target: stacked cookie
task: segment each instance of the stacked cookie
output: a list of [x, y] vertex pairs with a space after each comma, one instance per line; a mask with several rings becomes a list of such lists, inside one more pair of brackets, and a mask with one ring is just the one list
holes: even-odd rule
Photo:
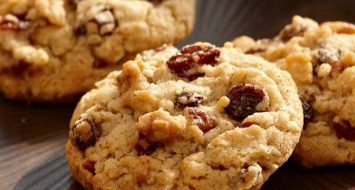
[[69, 0], [12, 0], [0, 2], [0, 90], [7, 98], [34, 101], [56, 102], [72, 100], [92, 88], [95, 82], [103, 78], [110, 72], [121, 67], [122, 63], [134, 57], [136, 53], [168, 43], [174, 43], [188, 35], [192, 29], [194, 17], [194, 0], [141, 1], [111, 0], [87, 0], [83, 1]]
[[343, 22], [327, 22], [320, 25], [314, 21], [310, 19], [295, 16], [291, 24], [287, 25], [274, 39], [263, 39], [255, 41], [249, 37], [244, 36], [234, 40], [234, 44], [239, 50], [248, 54], [254, 54], [262, 57], [272, 62], [280, 68], [289, 72], [297, 84], [300, 96], [303, 100], [304, 116], [305, 125], [300, 142], [295, 150], [294, 157], [300, 164], [306, 167], [313, 167], [330, 165], [351, 164], [355, 164], [355, 60], [355, 25]]

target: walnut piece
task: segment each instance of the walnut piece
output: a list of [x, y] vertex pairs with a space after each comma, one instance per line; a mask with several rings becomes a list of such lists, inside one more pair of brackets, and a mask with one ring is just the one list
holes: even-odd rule
[[148, 141], [153, 142], [160, 142], [171, 141], [182, 135], [181, 134], [186, 127], [186, 123], [182, 116], [171, 116], [167, 111], [158, 110], [144, 115], [140, 117], [136, 125], [137, 130], [146, 137]]

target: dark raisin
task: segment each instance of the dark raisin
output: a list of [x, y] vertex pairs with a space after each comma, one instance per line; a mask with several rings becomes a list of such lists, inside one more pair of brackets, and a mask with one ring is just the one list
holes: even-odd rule
[[303, 36], [304, 32], [306, 31], [306, 27], [304, 26], [295, 26], [289, 25], [287, 26], [281, 31], [280, 36], [279, 34], [281, 40], [285, 42], [289, 41], [292, 38], [296, 36]]
[[352, 127], [350, 122], [347, 120], [342, 120], [339, 122], [333, 122], [333, 128], [335, 129], [337, 137], [340, 138], [345, 138], [347, 140], [351, 141], [355, 141], [355, 127]]
[[91, 119], [79, 119], [72, 128], [71, 133], [71, 138], [72, 142], [76, 144], [80, 150], [84, 150], [91, 146], [93, 146], [101, 135], [101, 130], [99, 126], [94, 123]]
[[187, 77], [189, 81], [192, 81], [197, 79], [201, 77], [204, 77], [205, 75], [205, 73], [197, 73], [190, 75]]
[[182, 93], [177, 95], [175, 101], [175, 107], [182, 109], [186, 107], [197, 107], [200, 103], [201, 105], [202, 99], [203, 101], [203, 96], [199, 94], [195, 93], [192, 93], [184, 92]]
[[217, 65], [218, 63], [218, 58], [220, 54], [219, 50], [218, 50], [211, 46], [202, 46], [204, 47], [197, 45], [193, 45], [189, 46], [186, 46], [180, 50], [183, 55], [187, 55], [194, 56], [192, 57], [194, 61], [201, 65], [206, 64], [213, 65]]
[[93, 66], [94, 68], [99, 69], [106, 68], [109, 64], [109, 63], [101, 59], [97, 58], [94, 60]]
[[225, 109], [226, 113], [232, 118], [238, 121], [242, 121], [244, 119], [248, 116], [254, 114], [254, 113], [260, 111], [256, 109], [256, 107], [259, 103], [263, 101], [265, 94], [263, 90], [255, 86], [249, 85], [238, 85], [231, 88], [228, 94], [229, 100], [230, 98], [230, 103]]
[[95, 166], [96, 162], [91, 160], [86, 160], [82, 165], [84, 169], [88, 170], [91, 174], [95, 175], [96, 174], [95, 171]]
[[75, 30], [75, 34], [78, 36], [83, 36], [87, 34], [87, 31], [85, 26], [80, 26]]
[[14, 65], [10, 67], [10, 72], [16, 75], [20, 75], [22, 74], [31, 67], [31, 64], [25, 61], [20, 61]]
[[205, 75], [205, 74], [197, 71], [200, 65], [210, 65], [214, 66], [218, 64], [218, 59], [220, 55], [220, 51], [212, 46], [206, 45], [205, 46], [199, 45], [191, 45], [185, 47], [181, 49], [180, 54], [174, 56], [170, 58], [167, 62], [168, 67], [172, 72], [181, 77], [185, 77], [189, 79], [189, 80], [193, 80], [197, 78]]
[[[187, 55], [183, 55], [179, 54], [181, 55], [176, 55], [170, 58], [167, 63], [169, 68], [171, 69], [173, 73], [177, 74], [179, 76], [184, 77], [188, 77], [190, 74], [191, 76], [191, 74], [187, 72], [190, 70], [193, 70], [191, 69], [197, 65], [193, 65], [194, 62], [193, 61], [192, 57]], [[195, 73], [191, 73], [193, 74]]]
[[189, 113], [192, 117], [197, 126], [204, 132], [207, 132], [212, 129], [216, 127], [217, 125], [216, 121], [206, 112], [198, 109], [199, 108], [189, 108]]
[[21, 14], [16, 14], [16, 16], [20, 21], [21, 22], [25, 22], [28, 20], [26, 19], [27, 13], [23, 13]]
[[308, 123], [312, 121], [314, 115], [314, 111], [311, 105], [306, 101], [302, 98], [300, 98], [300, 99], [302, 103], [303, 112], [304, 116], [304, 127], [306, 127]]

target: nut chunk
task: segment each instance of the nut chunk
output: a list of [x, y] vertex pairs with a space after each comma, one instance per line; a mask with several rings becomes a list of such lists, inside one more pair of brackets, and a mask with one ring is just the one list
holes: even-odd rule
[[148, 141], [153, 142], [158, 142], [171, 141], [175, 139], [181, 135], [186, 126], [186, 121], [180, 117], [183, 117], [181, 116], [175, 116], [177, 117], [172, 116], [167, 112], [165, 111], [160, 110], [149, 113], [148, 113], [140, 117], [136, 125], [137, 130], [146, 137]]

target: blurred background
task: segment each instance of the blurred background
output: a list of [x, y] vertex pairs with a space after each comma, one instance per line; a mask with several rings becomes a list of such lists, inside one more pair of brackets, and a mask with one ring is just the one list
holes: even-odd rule
[[191, 43], [197, 40], [206, 41], [221, 45], [227, 40], [231, 40], [240, 35], [248, 35], [257, 38], [273, 37], [282, 29], [284, 25], [290, 23], [293, 15], [297, 15], [309, 17], [319, 22], [340, 20], [355, 23], [355, 0], [198, 0], [198, 10], [195, 30], [191, 36], [181, 44]]

